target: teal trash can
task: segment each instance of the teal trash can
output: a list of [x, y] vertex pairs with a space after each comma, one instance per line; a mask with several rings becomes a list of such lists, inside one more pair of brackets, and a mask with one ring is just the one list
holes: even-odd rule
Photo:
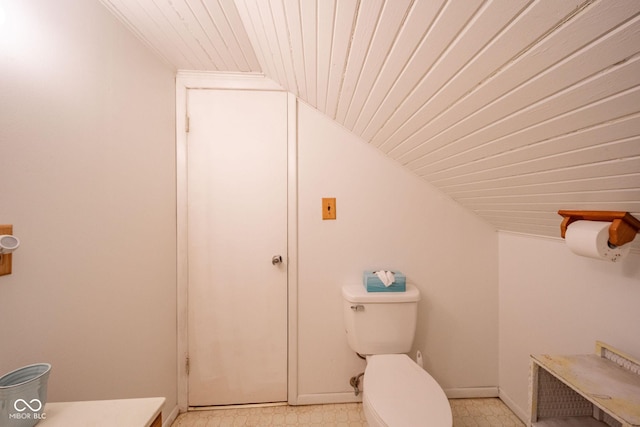
[[0, 426], [15, 427], [32, 427], [45, 418], [44, 407], [46, 403], [48, 379], [52, 365], [45, 363], [39, 363], [20, 368], [0, 377]]

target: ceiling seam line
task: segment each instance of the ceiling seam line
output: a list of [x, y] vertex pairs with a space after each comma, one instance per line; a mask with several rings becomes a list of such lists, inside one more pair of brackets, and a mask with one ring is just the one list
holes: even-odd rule
[[[409, 122], [415, 118], [426, 106], [431, 104], [432, 100], [434, 99], [447, 89], [452, 82], [454, 81], [479, 58], [498, 40], [502, 37], [505, 32], [529, 9], [535, 4], [533, 0], [531, 0], [500, 29], [490, 40], [467, 61], [445, 82], [434, 93], [421, 107], [404, 120], [390, 136], [378, 147], [382, 149], [387, 143], [390, 140]], [[447, 108], [455, 104], [458, 100], [454, 100]], [[395, 146], [389, 150], [382, 150], [385, 152], [391, 152]]]
[[[422, 48], [431, 34], [433, 29], [442, 18], [443, 12], [447, 9], [444, 5], [450, 5], [451, 1], [449, 0], [444, 3], [442, 8], [438, 11], [438, 15], [436, 16], [421, 40], [405, 62], [402, 68], [398, 74], [398, 78], [394, 79], [393, 83], [379, 104], [362, 131], [363, 134], [367, 133], [368, 129], [373, 125], [377, 116], [386, 104], [388, 99], [395, 90], [401, 78], [406, 72], [409, 67], [416, 59], [416, 55]], [[483, 3], [481, 3], [472, 14], [473, 15], [481, 8]], [[375, 133], [369, 138], [370, 141], [374, 139]], [[454, 41], [459, 33], [459, 30], [453, 38]], [[428, 69], [422, 75], [419, 81], [423, 78]], [[446, 48], [437, 56], [440, 57]], [[416, 83], [412, 86], [414, 87], [419, 83]], [[433, 67], [433, 62], [429, 68]], [[450, 41], [447, 46], [451, 43]], [[465, 24], [468, 22], [468, 19]]]
[[[461, 140], [466, 139], [493, 127], [507, 122], [525, 113], [529, 110], [536, 108], [552, 100], [566, 94], [598, 79], [604, 75], [608, 74], [614, 70], [622, 69], [620, 65], [614, 65], [598, 72], [567, 87], [562, 90], [542, 99], [532, 104], [528, 104], [524, 107], [501, 118], [491, 122], [480, 128], [478, 128], [426, 154], [420, 156], [406, 163], [402, 163], [401, 158], [398, 159], [402, 164], [409, 165], [413, 164], [433, 154], [453, 145], [458, 144]], [[635, 85], [618, 91], [605, 97], [588, 103], [562, 113], [553, 117], [540, 120], [525, 127], [510, 132], [499, 137], [478, 145], [475, 149], [491, 144], [498, 140], [523, 132], [532, 128], [585, 110], [603, 103], [620, 96], [625, 93], [635, 91], [640, 85]], [[430, 165], [439, 163], [445, 159], [440, 159], [420, 166], [420, 168]], [[640, 62], [640, 53], [634, 55]], [[625, 61], [623, 65], [628, 63]]]
[[[411, 0], [394, 35], [393, 39], [385, 53], [384, 58], [380, 65], [379, 69], [374, 80], [368, 90], [367, 95], [357, 113], [353, 113], [356, 115], [353, 121], [352, 129], [354, 129], [359, 121], [363, 111], [369, 100], [373, 89], [378, 81], [380, 75], [380, 71], [383, 69], [389, 58], [390, 53], [393, 49], [397, 42], [399, 35], [404, 27], [407, 18], [413, 9], [416, 0]], [[353, 104], [353, 100], [360, 86], [358, 81], [358, 84], [354, 90], [354, 94], [349, 107], [345, 116], [347, 123]], [[384, 5], [380, 13], [382, 15], [385, 6], [390, 4], [388, 0], [384, 0]]]
[[[592, 73], [575, 82], [541, 98], [534, 102], [526, 105], [519, 109], [485, 124], [481, 127], [474, 130], [426, 153], [406, 163], [409, 164], [432, 155], [452, 145], [456, 145], [460, 141], [499, 124], [504, 123], [546, 103], [569, 93], [608, 75], [613, 72], [620, 70], [630, 62], [640, 59], [640, 52], [636, 52], [624, 60], [611, 64]], [[513, 95], [518, 88], [529, 84], [529, 80], [517, 88], [496, 99], [467, 117], [465, 121], [482, 112], [490, 108], [499, 102]], [[399, 157], [399, 160], [435, 138], [450, 130], [450, 128], [447, 128], [432, 137], [418, 146]], [[582, 106], [573, 110], [567, 111], [562, 115], [570, 114], [573, 111], [578, 111], [586, 106]], [[443, 160], [437, 160], [427, 164], [434, 164]], [[510, 134], [499, 137], [504, 138]]]
[[[445, 7], [449, 0], [445, 0], [441, 5], [434, 18], [422, 35], [420, 39], [411, 52], [401, 69], [398, 75], [402, 75], [407, 65], [411, 60], [432, 29], [434, 24], [441, 15]], [[367, 105], [368, 105], [373, 91], [370, 91], [361, 109], [357, 119], [354, 124], [354, 129], [359, 128], [358, 124], [362, 117], [362, 113]], [[389, 62], [389, 57], [395, 46], [398, 40], [397, 36], [393, 44], [387, 53], [385, 60], [380, 70], [384, 70]], [[394, 78], [394, 82], [384, 95], [382, 103], [388, 97], [388, 93], [392, 90], [398, 78]], [[372, 113], [372, 115], [365, 125], [364, 123], [363, 134], [371, 121], [372, 117], [376, 115], [377, 109]], [[375, 87], [380, 79], [382, 72], [379, 72], [374, 82], [373, 87]], [[403, 21], [402, 25], [398, 34], [399, 35], [405, 27], [406, 21]], [[415, 9], [411, 8], [407, 13], [407, 17]], [[416, 3], [414, 2], [412, 6]]]
[[[387, 3], [387, 0], [381, 0], [382, 4], [377, 14], [376, 18], [376, 22], [373, 28], [372, 34], [368, 41], [367, 46], [362, 63], [355, 79], [355, 84], [351, 94], [344, 109], [343, 124], [345, 124], [350, 111], [354, 96], [357, 92], [365, 65], [369, 56], [375, 35], [379, 28], [380, 22], [384, 8]], [[343, 99], [341, 95], [339, 98], [337, 112], [340, 111], [340, 99]]]
[[[556, 141], [583, 133], [587, 133], [597, 129], [611, 126], [617, 124], [623, 124], [627, 121], [640, 116], [640, 113], [632, 113], [616, 118], [619, 120], [608, 120], [565, 133], [553, 136], [512, 150], [504, 151], [489, 156], [483, 157], [469, 161], [462, 162], [436, 171], [430, 172], [434, 174], [445, 170], [449, 171], [470, 165], [514, 154], [548, 144], [552, 144]], [[634, 134], [632, 135], [605, 141], [585, 147], [578, 148], [567, 151], [562, 150], [562, 154], [578, 152], [596, 147], [600, 147], [608, 144], [612, 144], [621, 142], [628, 138], [637, 138], [640, 134]], [[535, 159], [514, 163], [514, 165], [546, 158], [557, 157], [559, 154], [553, 154], [533, 158]], [[500, 138], [501, 139], [512, 136], [512, 133]], [[422, 170], [426, 165], [414, 170]], [[494, 140], [490, 143], [494, 143], [500, 140]], [[437, 164], [435, 162], [428, 165]]]
[[[184, 3], [205, 36], [214, 52], [219, 58], [221, 62], [227, 64], [219, 50], [216, 47], [213, 41], [212, 41], [197, 15], [196, 15], [188, 1], [189, 0], [185, 0]], [[185, 26], [201, 48], [205, 53], [214, 67], [216, 63], [215, 59], [211, 57], [208, 50], [203, 45], [198, 38], [193, 32], [185, 21]], [[216, 27], [214, 22], [214, 28], [216, 28], [216, 31], [220, 37], [222, 39]], [[236, 66], [237, 66], [231, 55], [229, 55]]]
[[352, 22], [349, 40], [341, 73], [340, 74], [340, 82], [338, 87], [336, 99], [335, 112], [332, 117], [332, 119], [336, 120], [339, 105], [344, 83], [345, 77], [347, 70], [351, 53], [356, 27], [360, 14], [361, 0], [356, 0], [356, 9]]
[[[515, 178], [524, 178], [536, 175], [541, 175], [560, 172], [596, 166], [616, 163], [621, 160], [615, 160], [609, 159], [598, 162], [593, 162], [586, 164], [567, 166], [559, 168], [555, 168], [534, 172], [529, 172], [522, 174], [504, 176], [495, 178], [485, 179], [474, 181], [475, 184], [485, 183], [502, 180], [507, 180]], [[465, 185], [467, 184], [457, 184], [439, 185], [438, 183], [452, 178], [448, 178], [435, 181], [428, 181], [440, 188], [449, 188], [454, 186]], [[640, 159], [640, 156], [630, 156], [621, 161], [632, 161]], [[420, 176], [426, 179], [426, 176], [418, 175]]]
[[[482, 14], [485, 10], [489, 8], [490, 2], [482, 2], [467, 20], [460, 28], [452, 39], [443, 50], [439, 53], [437, 57], [408, 92], [401, 102], [394, 109], [384, 122], [372, 136], [370, 140], [374, 140], [379, 133], [393, 118], [402, 105], [404, 105], [407, 101], [417, 90], [429, 77], [435, 68], [436, 69], [446, 56], [460, 40], [470, 26], [472, 24], [479, 19], [478, 16]], [[376, 147], [380, 148], [382, 144], [375, 144]]]
[[[577, 14], [585, 9], [592, 4], [596, 0], [587, 0], [582, 6], [575, 9], [547, 31], [527, 45], [493, 72], [467, 92], [460, 97], [423, 125], [390, 151], [397, 149], [406, 143], [406, 141], [423, 131], [434, 121], [443, 116], [453, 109], [456, 105], [460, 105], [463, 101], [496, 78], [519, 62], [522, 57], [542, 42], [552, 35], [565, 24], [573, 19]], [[541, 70], [535, 75], [510, 90], [497, 98], [495, 98], [481, 108], [483, 109], [502, 99], [526, 84], [531, 78], [535, 78], [539, 75], [544, 73], [549, 69], [585, 47], [590, 43], [579, 47], [554, 63]], [[421, 143], [421, 145], [445, 132], [449, 128], [446, 128]], [[418, 145], [401, 155], [405, 156], [409, 153], [418, 148]], [[479, 110], [475, 110], [474, 113]], [[599, 40], [600, 38], [594, 40]]]
[[[236, 33], [233, 29], [233, 27], [229, 18], [228, 13], [220, 2], [219, 6], [222, 11], [223, 16], [225, 21], [231, 32], [233, 38], [240, 48], [240, 55], [244, 60], [247, 66], [247, 70], [251, 70], [251, 62], [247, 56], [245, 50]], [[242, 27], [248, 38], [248, 32], [244, 22], [240, 19]], [[255, 49], [251, 42], [249, 38], [249, 44], [255, 55]], [[205, 4], [200, 0], [203, 5], [210, 15], [210, 12], [206, 4]]]

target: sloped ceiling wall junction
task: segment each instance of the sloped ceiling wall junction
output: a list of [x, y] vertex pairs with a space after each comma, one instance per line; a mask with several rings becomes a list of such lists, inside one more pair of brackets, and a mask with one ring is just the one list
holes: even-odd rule
[[559, 236], [558, 209], [625, 210], [640, 218], [640, 3], [636, 0], [536, 0], [100, 0], [146, 44], [177, 69], [244, 72], [260, 72], [350, 130], [502, 230], [550, 236]]

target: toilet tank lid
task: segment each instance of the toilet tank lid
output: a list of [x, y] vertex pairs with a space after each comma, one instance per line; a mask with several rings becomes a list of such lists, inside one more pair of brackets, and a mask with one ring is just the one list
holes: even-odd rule
[[347, 301], [355, 303], [392, 303], [415, 302], [420, 300], [419, 290], [413, 284], [406, 284], [406, 292], [368, 292], [361, 283], [351, 283], [343, 285], [342, 290], [343, 298]]

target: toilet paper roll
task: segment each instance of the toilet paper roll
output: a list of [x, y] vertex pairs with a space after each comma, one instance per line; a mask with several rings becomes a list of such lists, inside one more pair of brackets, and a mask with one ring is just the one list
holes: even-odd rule
[[620, 260], [627, 255], [630, 249], [630, 244], [626, 244], [621, 246], [614, 246], [609, 243], [609, 231], [610, 222], [596, 221], [583, 221], [574, 221], [569, 225], [565, 234], [565, 239], [568, 247], [576, 254], [587, 257], [615, 262]]

